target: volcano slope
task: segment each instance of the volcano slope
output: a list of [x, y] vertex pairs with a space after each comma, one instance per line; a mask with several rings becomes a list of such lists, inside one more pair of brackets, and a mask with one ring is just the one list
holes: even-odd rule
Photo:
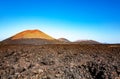
[[51, 44], [59, 44], [64, 43], [54, 38], [43, 32], [39, 30], [26, 30], [24, 31], [23, 31], [19, 33], [18, 33], [15, 35], [2, 41], [1, 43], [4, 44], [8, 44], [6, 45], [11, 44], [27, 44], [36, 45]]
[[72, 44], [55, 44], [51, 45], [1, 45], [0, 48], [0, 79], [120, 79], [120, 45], [103, 45], [98, 44], [96, 45], [92, 44], [88, 45]]

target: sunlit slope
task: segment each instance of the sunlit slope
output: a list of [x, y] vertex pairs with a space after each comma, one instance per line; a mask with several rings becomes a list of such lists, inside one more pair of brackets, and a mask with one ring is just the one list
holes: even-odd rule
[[50, 40], [54, 40], [54, 38], [46, 34], [39, 30], [27, 30], [22, 32], [21, 32], [12, 37], [11, 40], [20, 39], [24, 39], [33, 38], [37, 38]]

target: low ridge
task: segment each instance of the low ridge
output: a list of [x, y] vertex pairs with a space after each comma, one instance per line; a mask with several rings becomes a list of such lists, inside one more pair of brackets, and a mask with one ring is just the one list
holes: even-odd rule
[[60, 38], [57, 40], [64, 42], [70, 42], [68, 39], [64, 38]]
[[73, 43], [86, 44], [100, 44], [102, 43], [92, 40], [78, 40], [74, 42]]

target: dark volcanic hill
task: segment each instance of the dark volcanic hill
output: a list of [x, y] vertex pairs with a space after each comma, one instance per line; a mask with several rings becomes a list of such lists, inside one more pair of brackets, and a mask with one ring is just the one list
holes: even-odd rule
[[92, 40], [78, 40], [72, 43], [83, 44], [100, 44], [102, 43]]
[[46, 34], [41, 31], [37, 30], [26, 30], [24, 31], [19, 33], [1, 42], [4, 44], [31, 44], [35, 45], [48, 44], [52, 44], [63, 43], [61, 42], [58, 40], [57, 40], [54, 38]]
[[64, 38], [60, 38], [57, 40], [68, 43], [70, 42], [68, 39]]

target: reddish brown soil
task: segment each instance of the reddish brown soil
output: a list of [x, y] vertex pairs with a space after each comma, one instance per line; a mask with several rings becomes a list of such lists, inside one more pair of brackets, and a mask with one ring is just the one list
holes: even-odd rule
[[26, 30], [24, 31], [19, 33], [15, 35], [10, 39], [12, 40], [19, 39], [32, 38], [38, 38], [52, 40], [56, 40], [54, 38], [46, 34], [39, 30]]

